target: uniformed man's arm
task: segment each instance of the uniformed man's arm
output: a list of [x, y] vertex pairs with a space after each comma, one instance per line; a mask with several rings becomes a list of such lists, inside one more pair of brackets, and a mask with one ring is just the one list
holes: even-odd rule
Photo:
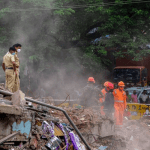
[[5, 73], [5, 63], [3, 61], [2, 66], [2, 67]]
[[3, 58], [2, 67], [5, 73], [5, 64], [4, 60], [5, 60], [3, 56]]
[[14, 70], [16, 73], [16, 64], [17, 63], [13, 62], [12, 61]]
[[11, 61], [13, 64], [14, 71], [16, 72], [16, 65], [14, 55], [11, 56]]

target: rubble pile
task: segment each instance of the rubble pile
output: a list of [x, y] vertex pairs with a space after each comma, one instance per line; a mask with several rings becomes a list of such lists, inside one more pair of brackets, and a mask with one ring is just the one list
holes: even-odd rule
[[[70, 107], [65, 107], [62, 109], [66, 110], [66, 111], [75, 124], [79, 129], [82, 129], [84, 128], [86, 132], [86, 128], [90, 128], [91, 123], [92, 124], [95, 124], [99, 122], [98, 115], [97, 113], [94, 113], [92, 109], [78, 109]], [[59, 117], [59, 119], [61, 115], [61, 121], [65, 123], [68, 123], [68, 121], [65, 117], [62, 112], [54, 110], [50, 112], [52, 113], [51, 114], [55, 117]], [[83, 130], [81, 131], [85, 132]]]
[[4, 83], [0, 83], [0, 89], [2, 90], [6, 90], [5, 87]]
[[[149, 133], [150, 127], [150, 116], [141, 118], [143, 119], [137, 120], [127, 120], [125, 117], [124, 121], [123, 126], [114, 129], [114, 125], [112, 120], [111, 119], [100, 116], [99, 112], [89, 108], [90, 109], [79, 109], [70, 107], [64, 107], [64, 108], [68, 113], [73, 121], [79, 129], [82, 134], [91, 147], [96, 150], [101, 146], [105, 146], [109, 147], [106, 149], [111, 150], [132, 150], [130, 149], [137, 150], [149, 150], [150, 148], [150, 144], [148, 139], [150, 139], [150, 131]], [[68, 122], [63, 115], [58, 111], [53, 111], [51, 112], [53, 116], [61, 118], [61, 121], [66, 123], [67, 124]], [[112, 125], [113, 130], [109, 130], [109, 134], [105, 135], [106, 130], [108, 129], [106, 125], [110, 125], [111, 123]], [[115, 130], [113, 133], [111, 131]], [[105, 125], [105, 127], [102, 126]]]
[[[108, 118], [100, 116], [99, 112], [89, 108], [89, 109], [78, 108], [68, 107], [63, 107], [63, 108], [68, 114], [74, 123], [78, 128], [82, 134], [83, 136], [90, 146], [92, 150], [97, 150], [101, 146], [107, 146], [109, 150], [122, 150], [126, 147], [125, 140], [122, 136], [118, 135], [115, 135], [114, 128], [114, 124], [112, 120]], [[60, 138], [56, 139], [57, 143], [61, 143], [63, 148], [67, 146], [66, 140], [64, 139], [68, 139], [68, 143], [69, 145], [74, 147], [75, 149], [75, 145], [73, 141], [71, 141], [71, 137], [70, 132], [74, 136], [76, 136], [74, 129], [71, 126], [69, 122], [66, 118], [62, 112], [55, 110], [50, 109], [46, 109], [47, 113], [42, 113], [37, 111], [35, 114], [35, 121], [32, 128], [32, 142], [30, 143], [30, 147], [38, 149], [45, 149], [45, 145], [47, 145], [51, 136], [43, 131], [43, 122], [47, 122], [49, 127], [49, 129], [53, 127], [54, 125], [59, 131], [59, 137]], [[87, 148], [83, 146], [83, 143], [80, 143], [82, 148], [81, 150], [83, 150]], [[37, 110], [42, 111], [43, 107], [40, 107], [41, 108]], [[107, 129], [108, 129], [107, 133], [105, 133]], [[78, 135], [77, 137], [78, 141], [79, 141]], [[37, 106], [36, 107], [36, 108], [40, 108]]]
[[[12, 122], [9, 126], [10, 134], [18, 131], [18, 127], [20, 126], [22, 121], [26, 124], [27, 122], [31, 124], [30, 131], [29, 135], [24, 134], [18, 135], [3, 145], [1, 145], [2, 148], [6, 147], [10, 149], [18, 150], [16, 149], [49, 150], [78, 150], [76, 149], [87, 150], [86, 146], [82, 142], [82, 141], [78, 136], [74, 129], [70, 123], [62, 112], [57, 110], [51, 109], [50, 108], [25, 101], [24, 95], [21, 91], [17, 91], [11, 98], [11, 104], [7, 105], [8, 101], [4, 101], [5, 105], [2, 103], [0, 104], [1, 108], [0, 113], [6, 113], [6, 117], [9, 113], [10, 118], [12, 118]], [[58, 106], [63, 108], [80, 131], [84, 138], [87, 142], [91, 148], [91, 150], [97, 150], [101, 149], [106, 150], [149, 150], [150, 148], [149, 140], [150, 136], [149, 132], [150, 126], [150, 117], [144, 117], [139, 120], [130, 120], [124, 119], [124, 124], [120, 127], [115, 129], [114, 122], [112, 118], [108, 118], [100, 115], [99, 109], [87, 108], [85, 109], [79, 105], [75, 105], [73, 108], [68, 105]], [[42, 99], [36, 100], [55, 106], [52, 98]], [[7, 145], [8, 142], [12, 143], [18, 142], [20, 141], [19, 145]], [[21, 135], [25, 140], [21, 142]], [[0, 123], [0, 127], [2, 130], [2, 123]], [[11, 128], [15, 129], [12, 133]], [[5, 118], [6, 123], [8, 118]], [[8, 131], [7, 127], [6, 129], [7, 133]], [[2, 98], [5, 99], [6, 97]], [[6, 127], [6, 125], [3, 126]], [[2, 135], [1, 140], [3, 136]]]
[[[0, 90], [8, 91], [9, 92], [5, 87], [5, 84], [4, 83], [0, 83]], [[11, 100], [11, 97], [9, 96], [5, 96], [6, 101], [7, 100]], [[0, 95], [0, 100], [4, 99], [3, 98], [3, 95], [1, 93]]]
[[[4, 119], [0, 120], [4, 122], [4, 123], [1, 122], [0, 126], [2, 125], [4, 126], [0, 128], [0, 132], [4, 127], [6, 128], [4, 132], [6, 133], [9, 129], [10, 135], [11, 133], [11, 128], [12, 126], [12, 130], [16, 132], [20, 130], [21, 133], [12, 138], [3, 144], [1, 145], [0, 143], [0, 149], [26, 150], [26, 149], [35, 150], [61, 150], [65, 149], [67, 150], [80, 149], [85, 150], [85, 146], [81, 143], [81, 141], [77, 135], [70, 126], [64, 123], [60, 123], [59, 119], [52, 116], [48, 112], [38, 109], [35, 108], [28, 105], [25, 105], [23, 110], [22, 111], [22, 115], [20, 114], [14, 115], [12, 116], [7, 114], [5, 115], [10, 117], [6, 118], [6, 116]], [[31, 132], [27, 135], [24, 131], [28, 129]], [[6, 126], [7, 123], [10, 126]], [[0, 139], [1, 140], [2, 139], [3, 135]], [[8, 113], [12, 113], [10, 112], [5, 112]], [[2, 133], [1, 131], [0, 136]], [[7, 104], [4, 105], [7, 106]], [[17, 145], [15, 144], [18, 143]]]
[[73, 147], [77, 149], [81, 148], [84, 150], [86, 150], [85, 149], [84, 145], [80, 142], [79, 138], [75, 133], [74, 135], [73, 129], [66, 124], [64, 123], [60, 123], [59, 120], [52, 117], [48, 115], [40, 113], [36, 113], [35, 116], [35, 122], [33, 122], [32, 129], [32, 134], [31, 141], [29, 145], [30, 148], [32, 149], [36, 149], [41, 150], [41, 149], [45, 150], [49, 149], [47, 150], [66, 149], [70, 149]]
[[[4, 83], [0, 83], [0, 90], [5, 90]], [[1, 95], [0, 93], [0, 99], [4, 98], [3, 97], [2, 93]]]
[[[77, 134], [68, 121], [63, 113], [59, 111], [52, 109], [47, 108], [47, 107], [28, 102], [25, 103], [24, 95], [21, 91], [17, 91], [19, 92], [14, 93], [11, 99], [12, 104], [8, 107], [14, 110], [8, 111], [7, 109], [3, 110], [3, 113], [7, 113], [12, 114], [12, 112], [16, 111], [15, 114], [18, 115], [22, 114], [19, 120], [14, 120], [15, 126], [15, 131], [18, 131], [19, 126], [20, 126], [22, 121], [24, 122], [24, 126], [28, 121], [31, 123], [31, 128], [30, 133], [27, 140], [23, 142], [20, 139], [20, 134], [17, 139], [20, 144], [15, 146], [13, 145], [2, 145], [3, 149], [5, 147], [16, 150], [19, 149], [25, 149], [23, 150], [30, 149], [44, 150], [51, 149], [61, 149], [61, 150], [65, 149], [67, 150], [80, 149], [84, 150], [87, 149], [80, 139]], [[120, 146], [122, 148], [123, 139], [119, 136], [115, 136], [114, 123], [111, 119], [104, 117], [100, 115], [99, 111], [91, 108], [85, 109], [78, 105], [75, 107], [62, 107], [67, 113], [71, 119], [78, 128], [85, 139], [91, 148], [93, 150], [98, 150], [100, 147], [105, 148], [102, 146], [108, 147], [109, 150], [120, 150]], [[41, 100], [51, 105], [55, 105], [49, 99], [47, 100]], [[16, 137], [11, 139], [15, 144]], [[7, 106], [8, 109], [7, 104], [1, 106], [4, 108]], [[19, 111], [15, 108], [20, 108]], [[36, 101], [41, 101], [40, 99]], [[11, 123], [10, 127], [13, 125]], [[24, 137], [24, 132], [23, 135]]]
[[[124, 150], [126, 147], [125, 139], [121, 136], [119, 135], [115, 135], [115, 132], [114, 123], [112, 120], [112, 119], [104, 117], [100, 115], [99, 111], [96, 110], [96, 111], [91, 108], [85, 109], [80, 108], [64, 107], [63, 109], [68, 113], [70, 117], [78, 128], [90, 146], [93, 150], [99, 150], [97, 149], [101, 146], [107, 146], [109, 150]], [[60, 122], [65, 122], [63, 123], [69, 124], [68, 120], [67, 120], [61, 112], [53, 110], [50, 110], [51, 114], [56, 117], [61, 119]]]
[[150, 148], [150, 144], [148, 139], [150, 139], [150, 131], [149, 133], [150, 127], [150, 117], [143, 117], [142, 119], [138, 120], [124, 120], [124, 124], [123, 124], [122, 128], [121, 128], [117, 130], [116, 129], [116, 134], [117, 136], [121, 136], [125, 139], [126, 145], [126, 149], [129, 150], [133, 149], [134, 150], [149, 150]]

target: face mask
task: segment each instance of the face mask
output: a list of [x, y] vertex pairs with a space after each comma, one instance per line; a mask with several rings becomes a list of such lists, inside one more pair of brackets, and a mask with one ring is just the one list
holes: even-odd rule
[[21, 49], [17, 49], [17, 52], [21, 52]]
[[120, 90], [124, 90], [124, 87], [120, 87]]
[[12, 53], [12, 55], [15, 55], [15, 53]]

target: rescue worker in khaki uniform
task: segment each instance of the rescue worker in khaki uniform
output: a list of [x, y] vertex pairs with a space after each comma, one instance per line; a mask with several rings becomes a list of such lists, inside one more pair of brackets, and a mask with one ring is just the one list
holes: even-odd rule
[[126, 94], [124, 90], [124, 86], [125, 86], [124, 82], [120, 81], [118, 84], [118, 89], [115, 89], [113, 92], [114, 97], [114, 101], [115, 115], [116, 125], [122, 125], [123, 123], [123, 119], [124, 111], [126, 108]]
[[18, 91], [20, 89], [20, 85], [19, 72], [20, 72], [19, 69], [20, 64], [18, 56], [18, 52], [22, 51], [21, 50], [21, 46], [22, 48], [21, 44], [16, 44], [12, 46], [16, 49], [16, 50], [15, 54], [16, 53], [14, 56], [16, 65], [16, 70], [17, 74], [15, 74], [15, 82], [14, 86], [13, 91], [14, 92]]
[[102, 96], [99, 100], [100, 100], [101, 105], [100, 109], [101, 115], [103, 115], [104, 117], [105, 113], [103, 110], [104, 108], [103, 103], [105, 102], [105, 98], [106, 94], [108, 91], [108, 84], [111, 82], [107, 81], [104, 83], [104, 87], [106, 87], [101, 90]]
[[14, 47], [10, 47], [9, 50], [9, 51], [3, 58], [3, 60], [2, 67], [5, 73], [5, 85], [6, 89], [7, 89], [11, 92], [13, 92], [14, 83], [15, 81], [16, 67], [14, 55], [15, 55], [15, 51], [16, 51]]

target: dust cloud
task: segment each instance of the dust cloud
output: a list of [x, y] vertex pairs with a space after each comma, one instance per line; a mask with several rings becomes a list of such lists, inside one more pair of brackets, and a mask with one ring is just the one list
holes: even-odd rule
[[[67, 95], [70, 95], [70, 98], [73, 99], [77, 98], [81, 89], [87, 84], [87, 80], [89, 76], [93, 76], [95, 79], [98, 86], [102, 84], [105, 80], [106, 74], [108, 75], [110, 73], [101, 66], [97, 72], [92, 72], [89, 68], [84, 66], [83, 62], [80, 58], [84, 55], [79, 47], [73, 47], [63, 40], [67, 33], [61, 31], [61, 17], [53, 14], [53, 10], [46, 11], [42, 10], [25, 11], [19, 10], [19, 12], [15, 12], [7, 13], [4, 18], [2, 18], [1, 22], [4, 21], [5, 25], [13, 20], [13, 23], [10, 30], [11, 34], [11, 38], [9, 38], [8, 44], [3, 46], [6, 51], [3, 54], [7, 52], [9, 47], [16, 43], [20, 43], [22, 46], [22, 51], [18, 55], [20, 59], [20, 71], [21, 89], [26, 95], [34, 97], [42, 97], [51, 96], [56, 99], [65, 99]], [[5, 4], [5, 8], [10, 5], [15, 8], [12, 3], [13, 2], [9, 2]], [[31, 7], [30, 5], [26, 4], [27, 9]], [[1, 77], [4, 82], [4, 73]], [[89, 58], [89, 63], [94, 63]]]

